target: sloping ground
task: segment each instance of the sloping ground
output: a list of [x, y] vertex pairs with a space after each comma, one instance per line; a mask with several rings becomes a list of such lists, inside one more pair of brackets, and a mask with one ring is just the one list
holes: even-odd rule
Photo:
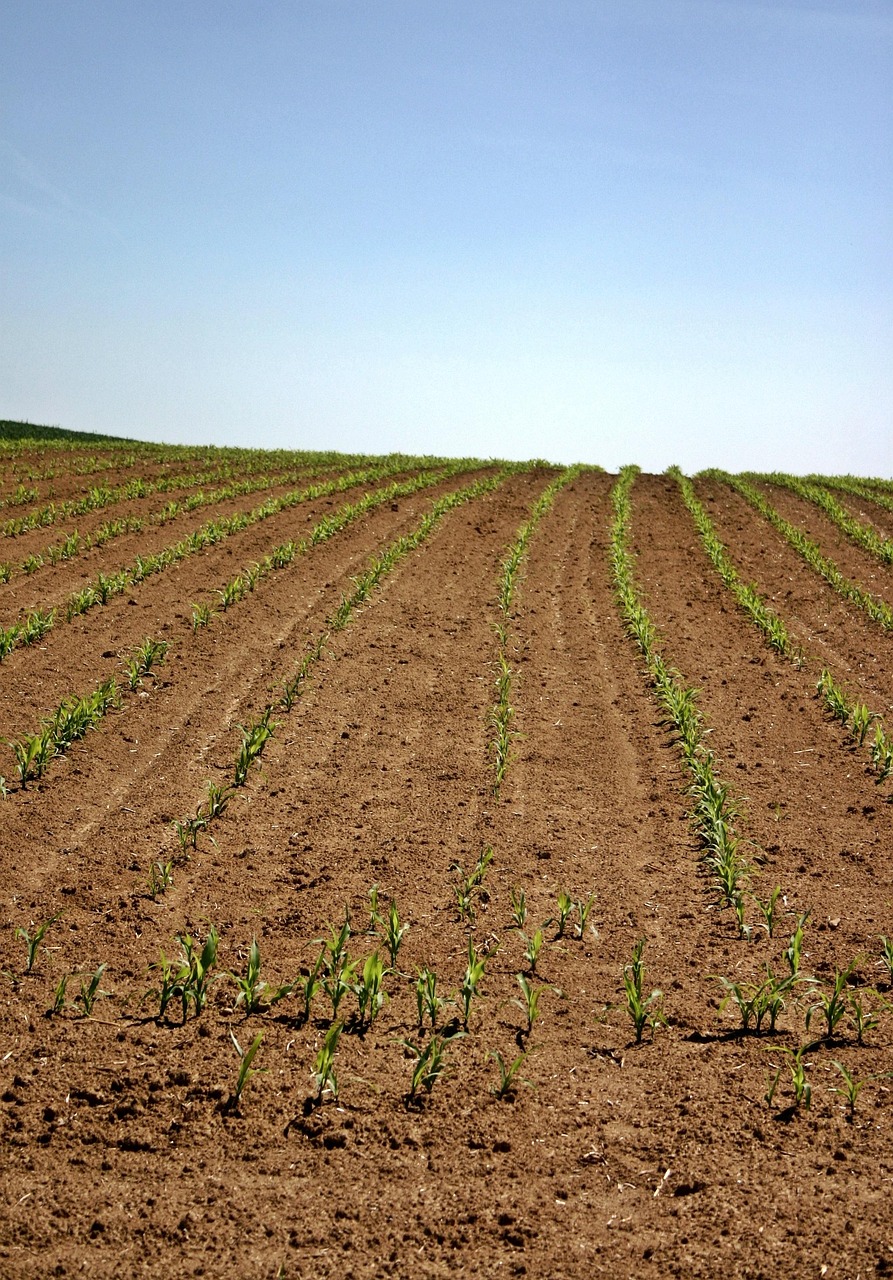
[[[3, 892], [0, 1121], [7, 1157], [0, 1179], [0, 1271], [4, 1275], [444, 1276], [454, 1274], [758, 1276], [886, 1274], [893, 1266], [891, 1108], [885, 1073], [893, 1070], [893, 1019], [871, 987], [890, 997], [877, 936], [891, 930], [893, 808], [842, 730], [829, 721], [813, 691], [823, 657], [799, 670], [767, 649], [715, 577], [672, 479], [640, 475], [631, 494], [636, 577], [667, 657], [699, 693], [719, 774], [740, 801], [738, 828], [757, 896], [782, 890], [773, 938], [748, 897], [746, 937], [708, 882], [690, 824], [681, 758], [617, 612], [610, 566], [611, 476], [585, 471], [559, 490], [531, 536], [507, 618], [498, 609], [501, 562], [556, 472], [517, 472], [447, 512], [336, 630], [330, 619], [375, 555], [417, 527], [434, 500], [495, 472], [490, 468], [383, 505], [281, 569], [194, 633], [189, 612], [237, 571], [357, 497], [353, 491], [272, 516], [8, 655], [0, 665], [0, 737], [22, 735], [63, 698], [120, 671], [119, 654], [147, 634], [171, 641], [166, 660], [44, 775], [21, 788], [8, 750], [0, 842]], [[369, 923], [373, 885], [382, 919], [394, 902], [404, 934], [379, 1015], [361, 1024], [352, 991], [341, 1002], [336, 1095], [318, 1090], [310, 1075], [333, 1019], [331, 999], [320, 989], [306, 1019], [300, 989], [246, 1018], [234, 980], [223, 976], [183, 1022], [180, 998], [159, 1017], [160, 953], [180, 959], [175, 934], [221, 934], [216, 971], [244, 973], [256, 937], [269, 990], [307, 974], [349, 910], [351, 958], [389, 954]], [[851, 615], [742, 500], [720, 485], [701, 485], [723, 539], [812, 653], [827, 610], [827, 651], [881, 711], [890, 706], [889, 638]], [[199, 812], [207, 780], [227, 786], [244, 726], [255, 724], [317, 638], [327, 636], [293, 707], [274, 706], [274, 733], [226, 807], [182, 854], [171, 821]], [[773, 1035], [744, 1035], [715, 975], [738, 980], [779, 972], [798, 917], [807, 912], [801, 974]], [[465, 1022], [461, 1000], [439, 1010], [447, 1070], [409, 1096], [416, 1053], [434, 1042], [428, 1014], [419, 1029], [415, 985], [419, 970], [436, 972], [438, 995], [456, 1000], [469, 962], [469, 942], [485, 968]], [[859, 961], [843, 996], [880, 1015], [861, 1043], [845, 1017], [829, 1042], [804, 1013], [851, 960]], [[623, 970], [644, 937], [645, 995], [660, 986], [667, 1023], [636, 1043], [624, 996]], [[497, 796], [492, 749], [501, 622], [511, 678], [512, 761]], [[802, 1044], [813, 1105], [794, 1107], [788, 1062]], [[245, 1050], [263, 1033], [241, 1101], [233, 1101], [240, 1061], [230, 1033]], [[836, 1058], [865, 1085], [848, 1120]], [[508, 1065], [526, 1051], [513, 1092], [499, 1098], [497, 1052]], [[30, 974], [22, 936], [51, 919]], [[86, 1017], [80, 991], [102, 963], [101, 996]], [[494, 855], [460, 911], [462, 882], [489, 849]], [[172, 885], [149, 894], [149, 867], [172, 861]], [[54, 567], [34, 577], [49, 601], [65, 595]], [[519, 972], [541, 993], [528, 1030]], [[70, 973], [60, 1012], [47, 1016], [62, 978]], [[559, 930], [559, 893], [577, 904]], [[764, 1096], [778, 1066], [783, 1072], [771, 1106]]]

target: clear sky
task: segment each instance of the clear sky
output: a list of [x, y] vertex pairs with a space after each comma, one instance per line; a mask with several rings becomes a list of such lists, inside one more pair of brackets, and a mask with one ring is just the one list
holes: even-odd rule
[[641, 465], [893, 473], [893, 2], [886, 0], [216, 0], [0, 0], [0, 416], [174, 442], [465, 454]]

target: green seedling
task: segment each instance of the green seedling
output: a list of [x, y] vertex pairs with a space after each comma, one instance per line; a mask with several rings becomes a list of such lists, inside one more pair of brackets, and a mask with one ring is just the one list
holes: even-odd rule
[[311, 1074], [315, 1091], [315, 1099], [318, 1103], [322, 1101], [324, 1093], [328, 1092], [335, 1100], [338, 1095], [338, 1083], [334, 1065], [334, 1060], [343, 1026], [341, 1022], [335, 1020], [329, 1028], [324, 1038], [323, 1044], [316, 1056]]
[[499, 1051], [491, 1051], [490, 1055], [496, 1063], [499, 1073], [499, 1081], [497, 1085], [491, 1087], [491, 1090], [499, 1100], [509, 1100], [514, 1096], [518, 1082], [530, 1088], [534, 1087], [530, 1081], [520, 1076], [520, 1070], [532, 1048], [518, 1054], [508, 1066]]
[[526, 945], [524, 953], [524, 957], [527, 962], [529, 970], [532, 975], [536, 973], [537, 964], [544, 944], [544, 933], [543, 928], [538, 928], [533, 935], [529, 938], [522, 934]]
[[353, 988], [358, 1000], [358, 1014], [360, 1030], [365, 1030], [369, 1028], [384, 1005], [388, 997], [383, 985], [386, 970], [380, 953], [377, 949], [364, 963], [360, 978], [355, 983]]
[[25, 973], [29, 973], [33, 970], [36, 960], [38, 950], [48, 930], [59, 918], [59, 913], [44, 922], [36, 928], [33, 934], [29, 934], [23, 926], [15, 929], [15, 937], [25, 942], [27, 952]]
[[234, 786], [241, 787], [245, 783], [249, 769], [254, 761], [259, 757], [278, 726], [270, 720], [273, 708], [269, 705], [259, 720], [249, 727], [239, 726], [242, 742], [237, 756], [234, 777]]
[[769, 898], [763, 902], [756, 894], [752, 894], [752, 899], [762, 917], [761, 927], [765, 929], [769, 938], [773, 937], [778, 918], [778, 903], [781, 896], [781, 889], [778, 885], [772, 892]]
[[526, 1034], [529, 1034], [538, 1016], [539, 999], [545, 989], [544, 987], [535, 987], [524, 974], [518, 972], [516, 976], [521, 992], [522, 999], [515, 998], [513, 1002], [521, 1009], [527, 1019]]
[[188, 856], [188, 849], [196, 849], [198, 833], [207, 825], [207, 819], [203, 816], [198, 814], [193, 817], [189, 817], [179, 820], [174, 820], [173, 824], [180, 844], [181, 853]]
[[69, 975], [63, 975], [54, 990], [53, 1002], [47, 1016], [58, 1015], [64, 1011], [66, 1001], [67, 985], [69, 979]]
[[520, 888], [514, 889], [510, 890], [511, 912], [512, 925], [519, 930], [523, 929], [527, 919], [527, 912], [526, 895], [524, 890]]
[[[803, 1062], [803, 1055], [809, 1046], [801, 1046], [796, 1049], [784, 1046], [767, 1047], [767, 1051], [785, 1054], [794, 1093], [794, 1108], [802, 1105], [808, 1109], [811, 1104], [811, 1086], [806, 1077], [806, 1071], [810, 1064]], [[771, 1107], [785, 1064], [781, 1064], [771, 1080], [765, 1096], [766, 1104]]]
[[807, 911], [800, 916], [795, 930], [790, 939], [788, 946], [785, 951], [784, 956], [792, 977], [796, 977], [800, 971], [804, 930], [805, 925], [811, 912]]
[[197, 632], [199, 628], [206, 626], [210, 623], [213, 611], [209, 604], [193, 604], [191, 621], [193, 632]]
[[149, 674], [154, 666], [163, 660], [169, 648], [169, 642], [161, 640], [154, 640], [147, 637], [136, 649], [133, 657], [127, 660], [124, 665], [128, 676], [130, 689], [134, 691], [142, 681], [142, 677]]
[[410, 1041], [399, 1041], [415, 1057], [415, 1065], [412, 1073], [408, 1101], [415, 1101], [419, 1088], [424, 1089], [426, 1093], [430, 1093], [434, 1086], [446, 1071], [446, 1054], [448, 1045], [451, 1040], [464, 1033], [458, 1032], [451, 1036], [433, 1035], [424, 1047], [417, 1045]]
[[557, 937], [560, 938], [564, 936], [566, 925], [575, 904], [572, 898], [563, 889], [558, 893], [557, 902], [558, 909], [557, 926]]
[[595, 892], [585, 902], [581, 899], [575, 903], [578, 919], [575, 929], [575, 936], [579, 939], [583, 939], [585, 935], [590, 915], [594, 907], [596, 899]]
[[854, 704], [850, 710], [849, 721], [850, 728], [860, 747], [864, 744], [864, 741], [872, 722], [879, 718], [877, 714], [870, 711], [865, 704]]
[[887, 972], [887, 979], [889, 984], [893, 987], [893, 940], [881, 935], [879, 939], [882, 948], [881, 955], [881, 961]]
[[422, 1028], [425, 1016], [430, 1020], [432, 1029], [436, 1031], [439, 1015], [448, 1002], [437, 994], [437, 977], [434, 971], [425, 965], [417, 974], [415, 985], [418, 1019], [418, 1027]]
[[392, 900], [389, 906], [387, 915], [383, 921], [383, 936], [389, 952], [391, 967], [395, 969], [399, 950], [403, 939], [409, 929], [409, 925], [400, 923], [396, 902]]
[[809, 1031], [813, 1017], [817, 1013], [824, 1022], [824, 1034], [822, 1038], [828, 1040], [833, 1039], [836, 1029], [847, 1013], [849, 1003], [847, 989], [847, 984], [857, 965], [857, 960], [842, 970], [836, 970], [834, 979], [829, 990], [816, 992], [816, 1001], [806, 1011], [806, 1029]]
[[641, 1043], [645, 1029], [649, 1028], [653, 1035], [657, 1027], [668, 1025], [662, 1010], [663, 993], [655, 988], [647, 998], [643, 995], [645, 972], [643, 953], [646, 941], [643, 937], [635, 944], [632, 961], [624, 966], [623, 975], [627, 1011], [634, 1025], [637, 1044]]
[[12, 748], [16, 761], [22, 788], [26, 789], [29, 779], [41, 777], [55, 754], [55, 744], [51, 732], [46, 727], [42, 731], [25, 737], [21, 742], [9, 741], [8, 745]]
[[719, 1006], [720, 1014], [730, 1002], [734, 1003], [739, 1013], [742, 1034], [748, 1034], [751, 1030], [758, 1035], [762, 1032], [764, 1022], [768, 1022], [767, 1030], [771, 1033], [775, 1031], [778, 1018], [786, 1006], [786, 998], [797, 982], [803, 980], [799, 974], [780, 979], [767, 966], [765, 979], [761, 981], [734, 981], [721, 976], [714, 976], [713, 980], [720, 982], [726, 993]]
[[843, 1086], [830, 1086], [830, 1092], [844, 1096], [846, 1100], [847, 1108], [847, 1119], [851, 1124], [854, 1120], [855, 1106], [860, 1092], [865, 1085], [876, 1080], [889, 1077], [892, 1073], [888, 1072], [872, 1074], [867, 1076], [861, 1080], [857, 1080], [844, 1064], [835, 1059], [833, 1063], [842, 1077]]
[[300, 1015], [301, 1022], [305, 1024], [310, 1020], [313, 999], [323, 985], [322, 974], [328, 950], [326, 944], [322, 943], [321, 948], [314, 965], [307, 973], [299, 975], [291, 985], [290, 991], [281, 988], [283, 995], [297, 991], [303, 1000], [303, 1008]]
[[199, 815], [206, 823], [214, 820], [224, 812], [232, 795], [232, 790], [209, 781], [207, 784], [208, 796], [199, 809]]
[[245, 976], [231, 972], [229, 976], [239, 989], [234, 1006], [244, 1005], [246, 1016], [259, 1011], [265, 1004], [265, 994], [269, 985], [260, 977], [261, 961], [259, 947], [255, 937], [250, 947]]
[[161, 979], [159, 987], [148, 991], [145, 998], [157, 998], [159, 1002], [158, 1018], [164, 1018], [169, 1004], [173, 999], [179, 999], [182, 1007], [182, 1020], [185, 1025], [191, 1005], [197, 1017], [201, 1013], [207, 1002], [211, 987], [218, 977], [211, 972], [216, 963], [219, 940], [218, 930], [212, 926], [200, 951], [191, 935], [176, 935], [181, 947], [181, 958], [179, 963], [172, 962], [162, 951], [159, 961], [150, 965], [150, 970], [157, 970]]
[[368, 891], [370, 924], [367, 932], [373, 934], [384, 930], [385, 926], [385, 922], [379, 907], [379, 886], [375, 882]]
[[857, 1043], [861, 1046], [864, 1041], [864, 1036], [875, 1029], [880, 1023], [880, 1013], [865, 1006], [863, 1002], [866, 996], [870, 996], [880, 999], [878, 993], [872, 988], [847, 992], [847, 1019], [854, 1029], [857, 1037]]
[[165, 861], [159, 859], [152, 862], [147, 883], [150, 896], [154, 902], [159, 895], [164, 894], [173, 883], [173, 859]]
[[888, 738], [880, 724], [875, 725], [875, 736], [871, 749], [871, 758], [873, 766], [878, 774], [876, 784], [884, 783], [893, 771], [893, 741]]
[[240, 1060], [236, 1083], [232, 1096], [232, 1104], [238, 1109], [243, 1092], [253, 1077], [267, 1068], [253, 1068], [252, 1064], [262, 1042], [264, 1033], [259, 1032], [247, 1050], [243, 1050], [231, 1028], [230, 1033], [231, 1040]]
[[744, 893], [738, 892], [734, 898], [732, 904], [735, 914], [739, 938], [746, 939], [750, 938], [753, 931], [751, 926], [746, 923], [746, 905]]
[[469, 938], [468, 947], [468, 961], [459, 992], [459, 999], [463, 1017], [463, 1027], [467, 1032], [472, 1001], [479, 995], [479, 986], [485, 972], [486, 964], [486, 957], [478, 955], [471, 938]]
[[99, 984], [107, 967], [107, 963], [102, 963], [90, 977], [88, 982], [81, 981], [79, 993], [75, 998], [75, 1002], [80, 1004], [82, 1011], [82, 1016], [89, 1017], [92, 1013], [93, 1007], [96, 1000], [110, 993], [101, 990]]

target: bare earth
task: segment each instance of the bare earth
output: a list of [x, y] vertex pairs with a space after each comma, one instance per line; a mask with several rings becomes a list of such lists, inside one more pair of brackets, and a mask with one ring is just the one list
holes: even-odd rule
[[[561, 491], [529, 542], [509, 633], [515, 756], [495, 797], [489, 716], [495, 700], [497, 589], [501, 561], [555, 470], [510, 475], [496, 490], [453, 509], [327, 642], [303, 692], [226, 808], [183, 859], [172, 821], [196, 812], [210, 780], [226, 786], [244, 727], [271, 701], [374, 553], [417, 526], [433, 500], [490, 471], [454, 478], [379, 508], [260, 582], [254, 591], [193, 633], [192, 608], [283, 541], [298, 538], [365, 488], [300, 505], [232, 536], [66, 623], [63, 603], [74, 590], [220, 515], [254, 507], [266, 492], [198, 511], [0, 585], [0, 627], [39, 607], [59, 606], [60, 620], [39, 645], [15, 648], [0, 664], [0, 739], [21, 738], [68, 697], [121, 673], [121, 657], [147, 635], [169, 641], [167, 659], [44, 775], [21, 788], [11, 748], [0, 747], [8, 795], [0, 804], [0, 1132], [0, 1272], [4, 1277], [87, 1276], [408, 1277], [449, 1275], [851, 1277], [893, 1273], [893, 1017], [878, 936], [893, 933], [893, 808], [856, 748], [814, 695], [822, 665], [880, 713], [893, 707], [893, 639], [835, 596], [741, 497], [713, 481], [695, 486], [743, 576], [772, 598], [809, 658], [802, 671], [767, 649], [714, 573], [672, 479], [640, 475], [632, 491], [636, 577], [668, 658], [698, 690], [719, 773], [741, 803], [740, 831], [761, 899], [780, 886], [785, 908], [770, 940], [754, 906], [749, 940], [716, 904], [690, 827], [681, 761], [617, 611], [608, 554], [613, 476], [587, 471]], [[370, 931], [369, 889], [409, 927], [385, 987], [390, 998], [369, 1028], [357, 1026], [357, 997], [345, 996], [335, 1065], [339, 1090], [316, 1101], [311, 1072], [333, 1014], [322, 990], [305, 1022], [297, 993], [247, 1017], [226, 975], [183, 1023], [178, 999], [158, 1018], [158, 957], [180, 958], [177, 935], [221, 934], [216, 971], [244, 973], [253, 937], [271, 990], [306, 973], [349, 908], [351, 957], [363, 960], [384, 943]], [[852, 987], [882, 1014], [861, 1045], [847, 1020], [830, 1042], [805, 1024], [809, 985], [787, 1005], [775, 1034], [745, 1035], [717, 980], [779, 970], [796, 918], [807, 910], [803, 970], [826, 983], [857, 958]], [[409, 1099], [414, 1059], [404, 1040], [424, 1048], [433, 1032], [418, 1027], [414, 977], [427, 964], [447, 998], [461, 985], [470, 939], [488, 961], [465, 1035], [446, 1044], [446, 1074]], [[775, 488], [770, 499], [869, 590], [893, 602], [893, 573], [850, 544], [815, 509]], [[661, 988], [667, 1022], [637, 1044], [624, 1002], [623, 971], [645, 937], [646, 989]], [[524, 889], [527, 938], [543, 925], [539, 1014], [528, 1036], [516, 974], [530, 971], [510, 896]], [[0, 560], [18, 561], [74, 528], [164, 504], [164, 494], [0, 544]], [[471, 923], [459, 915], [455, 886], [488, 846], [494, 855]], [[794, 1106], [785, 1050], [806, 1043], [812, 1107]], [[559, 937], [557, 895], [595, 901], [582, 939], [572, 917]], [[244, 1094], [233, 1101], [239, 1062], [231, 1031], [244, 1049], [264, 1032]], [[509, 1063], [528, 1048], [514, 1092], [499, 1099], [495, 1050]], [[153, 899], [146, 885], [152, 862], [174, 859], [173, 884]], [[835, 1058], [865, 1084], [849, 1119]], [[102, 963], [101, 996], [86, 1017], [77, 993]], [[26, 974], [26, 932], [56, 916]], [[77, 495], [97, 479], [71, 477], [56, 492]], [[70, 975], [63, 1009], [49, 1013], [63, 976]], [[764, 1096], [778, 1066], [784, 1070], [771, 1107]], [[105, 485], [125, 483], [132, 469], [102, 474]]]

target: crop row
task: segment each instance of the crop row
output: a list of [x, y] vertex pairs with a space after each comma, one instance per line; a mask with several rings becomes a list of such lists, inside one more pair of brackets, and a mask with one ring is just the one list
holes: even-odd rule
[[[763, 635], [769, 645], [801, 670], [807, 663], [801, 646], [791, 640], [784, 622], [778, 613], [770, 608], [754, 586], [743, 583], [724, 545], [716, 533], [708, 514], [697, 498], [692, 483], [674, 466], [667, 471], [679, 484], [684, 501], [696, 524], [708, 557], [725, 585], [733, 594], [738, 604]], [[875, 731], [870, 747], [870, 758], [879, 783], [885, 782], [893, 770], [893, 741], [888, 737], [880, 714], [872, 711], [863, 703], [851, 700], [826, 666], [817, 684], [817, 690], [831, 714], [846, 728], [858, 746], [864, 746], [868, 729], [873, 723]]]
[[[172, 565], [262, 521], [305, 502], [332, 495], [358, 485], [382, 478], [388, 469], [373, 468], [364, 472], [348, 473], [334, 480], [291, 492], [279, 498], [272, 498], [248, 512], [243, 512], [215, 521], [208, 521], [188, 536], [154, 554], [136, 557], [135, 562], [109, 574], [99, 573], [94, 581], [70, 596], [65, 606], [65, 620], [69, 621], [98, 605], [104, 605], [112, 598], [149, 577], [163, 572]], [[27, 620], [0, 631], [0, 659], [14, 648], [32, 643], [47, 633], [58, 621], [57, 609], [52, 609], [40, 615], [39, 635]]]
[[745, 479], [770, 483], [787, 489], [806, 501], [820, 508], [829, 519], [854, 542], [886, 564], [893, 564], [893, 541], [880, 536], [872, 527], [858, 520], [832, 496], [824, 486], [783, 473], [773, 473], [765, 475], [746, 474]]
[[702, 473], [705, 477], [725, 483], [743, 496], [790, 544], [801, 556], [838, 594], [864, 611], [867, 616], [886, 630], [893, 630], [893, 611], [888, 604], [845, 577], [833, 560], [823, 554], [820, 548], [800, 530], [784, 519], [758, 490], [744, 479], [720, 470], [711, 469]]

